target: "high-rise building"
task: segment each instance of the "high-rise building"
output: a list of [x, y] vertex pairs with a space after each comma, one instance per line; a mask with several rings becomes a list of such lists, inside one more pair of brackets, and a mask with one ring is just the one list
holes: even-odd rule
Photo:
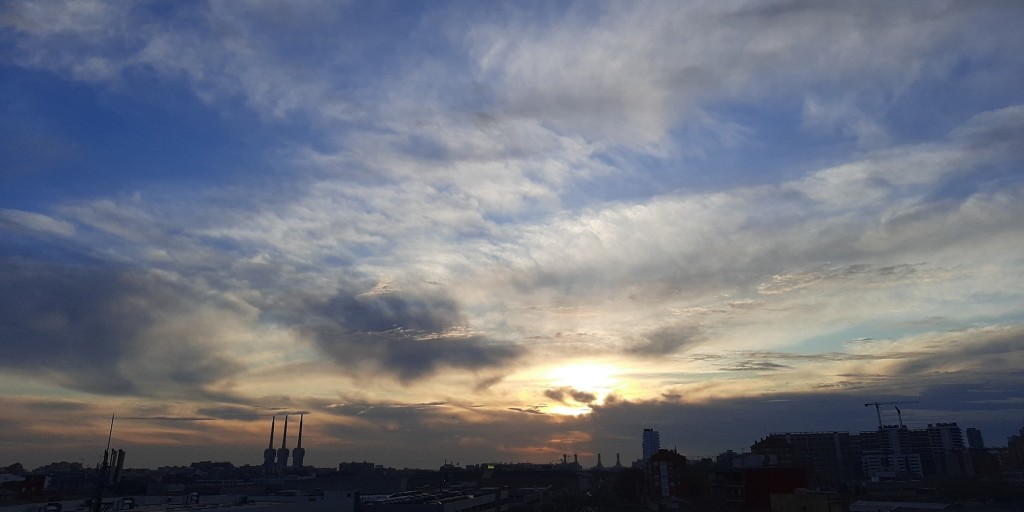
[[860, 442], [862, 468], [864, 476], [880, 480], [918, 478], [934, 473], [932, 459], [927, 456], [928, 444], [928, 433], [923, 430], [911, 430], [903, 426], [893, 425], [886, 425], [877, 430], [860, 432], [858, 437]]
[[660, 437], [659, 432], [649, 428], [643, 430], [642, 447], [642, 451], [643, 461], [646, 463], [660, 448]]
[[974, 476], [974, 472], [970, 457], [966, 454], [963, 432], [956, 422], [944, 423], [929, 424], [927, 428], [930, 448], [935, 465], [937, 474], [948, 477], [961, 476]]
[[984, 450], [985, 446], [981, 432], [979, 429], [971, 427], [966, 429], [966, 435], [967, 439], [968, 447], [975, 450]]
[[930, 444], [933, 452], [963, 451], [965, 447], [962, 432], [956, 422], [944, 423], [929, 424], [928, 429]]
[[807, 469], [812, 482], [837, 482], [852, 476], [861, 476], [876, 479], [902, 479], [968, 476], [974, 475], [971, 455], [964, 447], [963, 435], [957, 423], [936, 423], [922, 429], [911, 429], [903, 425], [885, 425], [878, 429], [857, 434], [842, 432], [774, 433], [753, 444], [750, 452], [772, 458], [782, 467], [799, 467]]

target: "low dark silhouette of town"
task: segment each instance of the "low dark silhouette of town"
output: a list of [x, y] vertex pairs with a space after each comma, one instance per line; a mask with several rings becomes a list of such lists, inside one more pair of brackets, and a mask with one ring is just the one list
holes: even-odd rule
[[[126, 451], [108, 449], [94, 468], [78, 462], [57, 462], [29, 470], [17, 462], [0, 469], [0, 512], [112, 512], [131, 509], [182, 512], [212, 510], [278, 512], [614, 512], [675, 510], [686, 511], [882, 511], [935, 510], [1024, 511], [1024, 427], [1003, 446], [988, 446], [979, 430], [949, 422], [919, 426], [882, 424], [880, 414], [876, 431], [787, 432], [766, 434], [741, 453], [730, 450], [713, 457], [694, 457], [662, 448], [660, 431], [638, 428], [637, 442], [642, 448], [641, 458], [623, 463], [619, 454], [598, 455], [596, 463], [586, 468], [575, 454], [564, 454], [560, 461], [546, 464], [489, 462], [465, 465], [445, 461], [436, 469], [396, 469], [369, 462], [342, 462], [328, 468], [306, 466], [302, 435], [303, 417], [299, 418], [297, 443], [291, 451], [287, 447], [287, 420], [270, 419], [270, 441], [259, 465], [235, 465], [229, 462], [200, 461], [187, 466], [125, 469]], [[276, 447], [276, 431], [281, 431], [280, 447]]]

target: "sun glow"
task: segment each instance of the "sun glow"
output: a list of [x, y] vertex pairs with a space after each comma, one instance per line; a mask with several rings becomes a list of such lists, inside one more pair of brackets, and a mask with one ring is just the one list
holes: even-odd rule
[[617, 368], [607, 364], [595, 363], [583, 363], [563, 366], [551, 369], [548, 376], [554, 387], [569, 387], [579, 391], [608, 394], [617, 382], [614, 376], [617, 372]]
[[618, 372], [617, 368], [611, 365], [599, 363], [582, 363], [556, 367], [548, 371], [547, 378], [550, 383], [552, 393], [561, 396], [560, 403], [553, 405], [548, 409], [549, 413], [564, 415], [576, 415], [587, 414], [592, 411], [592, 406], [603, 403], [606, 397], [613, 392], [618, 381], [614, 376]]

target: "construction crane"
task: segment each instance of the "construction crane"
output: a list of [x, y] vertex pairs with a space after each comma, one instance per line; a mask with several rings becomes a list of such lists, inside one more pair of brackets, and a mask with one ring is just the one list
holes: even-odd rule
[[[878, 420], [878, 429], [882, 431], [883, 425], [880, 413], [880, 405], [895, 405], [900, 404], [919, 403], [916, 401], [895, 401], [879, 402], [875, 402], [865, 403], [864, 406], [866, 407], [874, 405], [876, 409], [876, 413]], [[901, 413], [898, 407], [896, 407], [898, 413], [900, 417], [899, 421], [902, 426], [902, 422]]]

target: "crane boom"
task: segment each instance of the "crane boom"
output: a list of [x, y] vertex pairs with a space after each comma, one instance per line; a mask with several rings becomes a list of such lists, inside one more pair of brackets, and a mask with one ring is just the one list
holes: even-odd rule
[[892, 401], [880, 402], [876, 401], [863, 404], [866, 407], [873, 405], [876, 409], [876, 413], [878, 421], [878, 428], [880, 431], [883, 427], [880, 411], [880, 405], [892, 405], [914, 403], [919, 403], [916, 401]]

